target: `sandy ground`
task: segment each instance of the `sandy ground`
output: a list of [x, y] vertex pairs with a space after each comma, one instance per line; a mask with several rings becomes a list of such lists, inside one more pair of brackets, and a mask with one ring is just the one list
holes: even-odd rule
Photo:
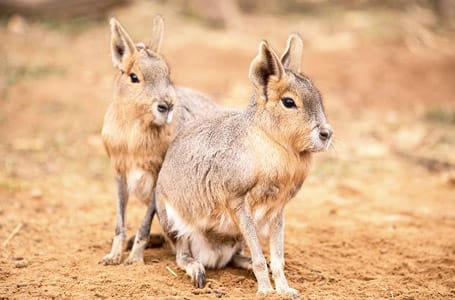
[[[279, 53], [284, 47], [287, 35], [292, 31], [299, 31], [305, 38], [304, 71], [319, 85], [336, 137], [333, 149], [316, 157], [312, 172], [299, 194], [287, 207], [285, 248], [286, 272], [290, 284], [301, 292], [301, 299], [449, 299], [455, 297], [455, 181], [454, 177], [455, 113], [455, 45], [448, 32], [434, 33], [428, 30], [428, 13], [417, 9], [404, 13], [377, 11], [349, 11], [327, 16], [292, 15], [288, 16], [256, 15], [242, 17], [233, 27], [223, 31], [210, 29], [191, 18], [179, 16], [175, 9], [145, 1], [114, 12], [136, 40], [147, 40], [152, 14], [162, 12], [167, 24], [163, 50], [171, 67], [174, 82], [195, 88], [215, 97], [220, 104], [239, 107], [246, 105], [251, 89], [247, 76], [248, 67], [261, 38], [267, 38]], [[169, 247], [146, 250], [144, 266], [101, 266], [97, 261], [110, 250], [115, 220], [115, 194], [111, 170], [99, 136], [103, 114], [111, 98], [113, 71], [109, 57], [107, 20], [87, 24], [28, 23], [24, 26], [0, 26], [0, 280], [0, 299], [61, 298], [155, 298], [176, 299], [205, 298], [253, 298], [257, 288], [254, 274], [231, 268], [209, 271], [205, 289], [194, 289], [184, 272], [178, 269]], [[146, 209], [139, 202], [131, 201], [128, 212], [128, 231], [134, 233]], [[159, 226], [154, 223], [152, 231], [159, 232]]]

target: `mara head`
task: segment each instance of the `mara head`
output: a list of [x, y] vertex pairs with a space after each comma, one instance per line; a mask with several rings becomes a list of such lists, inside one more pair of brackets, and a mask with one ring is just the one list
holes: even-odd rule
[[255, 88], [255, 95], [253, 103], [260, 125], [284, 142], [296, 152], [318, 152], [326, 150], [331, 144], [332, 129], [326, 118], [321, 95], [310, 79], [300, 72], [303, 44], [301, 37], [293, 32], [289, 37], [285, 51], [280, 59], [266, 41], [262, 41], [259, 46], [258, 54], [251, 63], [249, 76]]
[[170, 72], [167, 64], [164, 59], [159, 53], [163, 35], [164, 23], [163, 19], [160, 15], [156, 15], [153, 21], [152, 38], [148, 46], [142, 43], [134, 44], [127, 32], [115, 18], [111, 18], [110, 22], [111, 34], [111, 52], [113, 64], [119, 71], [115, 86], [114, 99], [118, 101], [125, 101], [135, 109], [140, 116], [149, 116], [150, 121], [157, 126], [161, 126], [172, 121], [172, 115], [176, 97], [173, 87], [170, 80]]

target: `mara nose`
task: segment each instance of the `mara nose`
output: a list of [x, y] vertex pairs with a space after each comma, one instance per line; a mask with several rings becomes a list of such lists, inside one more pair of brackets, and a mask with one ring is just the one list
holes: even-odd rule
[[330, 139], [332, 135], [332, 131], [330, 127], [324, 127], [326, 126], [320, 128], [319, 136], [322, 141], [326, 141]]

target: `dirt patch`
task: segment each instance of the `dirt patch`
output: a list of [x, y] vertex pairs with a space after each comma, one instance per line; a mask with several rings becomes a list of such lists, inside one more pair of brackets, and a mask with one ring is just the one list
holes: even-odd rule
[[[178, 16], [171, 7], [139, 2], [132, 6], [115, 12], [135, 39], [146, 39], [152, 14], [159, 11], [165, 15], [167, 25], [164, 49], [175, 83], [194, 87], [215, 96], [221, 104], [233, 106], [246, 106], [251, 89], [247, 77], [249, 62], [254, 57], [260, 37], [268, 37], [279, 52], [283, 49], [287, 34], [297, 29], [307, 41], [304, 62], [304, 71], [312, 77], [324, 95], [329, 118], [335, 129], [336, 140], [333, 150], [317, 156], [311, 174], [301, 191], [286, 209], [285, 269], [290, 285], [301, 292], [303, 299], [446, 299], [455, 297], [455, 231], [454, 154], [455, 68], [454, 41], [443, 34], [434, 36], [431, 44], [409, 44], [409, 32], [401, 33], [398, 25], [392, 35], [371, 38], [368, 34], [375, 25], [357, 25], [356, 30], [334, 29], [332, 18], [316, 20], [308, 16], [243, 16], [245, 29], [211, 30], [191, 19]], [[1, 26], [0, 93], [0, 243], [7, 241], [0, 254], [0, 298], [177, 298], [253, 298], [257, 288], [252, 272], [229, 268], [208, 271], [205, 289], [194, 289], [185, 273], [179, 270], [169, 247], [146, 250], [144, 266], [101, 266], [97, 261], [110, 250], [115, 214], [114, 187], [109, 163], [99, 138], [103, 115], [111, 96], [113, 72], [110, 62], [108, 43], [108, 25], [105, 21], [76, 33], [60, 30], [43, 23], [29, 24], [25, 33], [14, 33]], [[133, 235], [146, 208], [132, 200], [128, 212], [128, 232]], [[428, 168], [419, 158], [437, 160], [447, 167], [436, 169]], [[340, 34], [352, 36], [340, 44]], [[153, 232], [159, 232], [159, 225], [153, 224]], [[331, 33], [324, 41], [320, 35]]]

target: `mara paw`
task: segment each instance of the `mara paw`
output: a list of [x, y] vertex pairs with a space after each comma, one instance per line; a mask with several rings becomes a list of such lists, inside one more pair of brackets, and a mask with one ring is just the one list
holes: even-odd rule
[[256, 296], [266, 296], [272, 294], [276, 293], [275, 292], [275, 290], [271, 287], [267, 287], [265, 288], [259, 288], [256, 294], [258, 295]]
[[127, 265], [142, 265], [144, 264], [144, 260], [142, 256], [138, 255], [132, 255], [130, 254], [128, 258], [125, 260], [124, 264]]
[[292, 298], [298, 298], [300, 296], [299, 292], [295, 289], [293, 288], [288, 287], [280, 289], [277, 288], [276, 292], [281, 295], [283, 295]]
[[123, 255], [114, 253], [110, 253], [106, 255], [99, 261], [100, 264], [107, 265], [119, 265], [121, 262], [122, 256]]
[[201, 265], [201, 268], [195, 268], [193, 271], [191, 276], [192, 278], [193, 285], [197, 288], [202, 288], [205, 286], [206, 276], [204, 268]]

